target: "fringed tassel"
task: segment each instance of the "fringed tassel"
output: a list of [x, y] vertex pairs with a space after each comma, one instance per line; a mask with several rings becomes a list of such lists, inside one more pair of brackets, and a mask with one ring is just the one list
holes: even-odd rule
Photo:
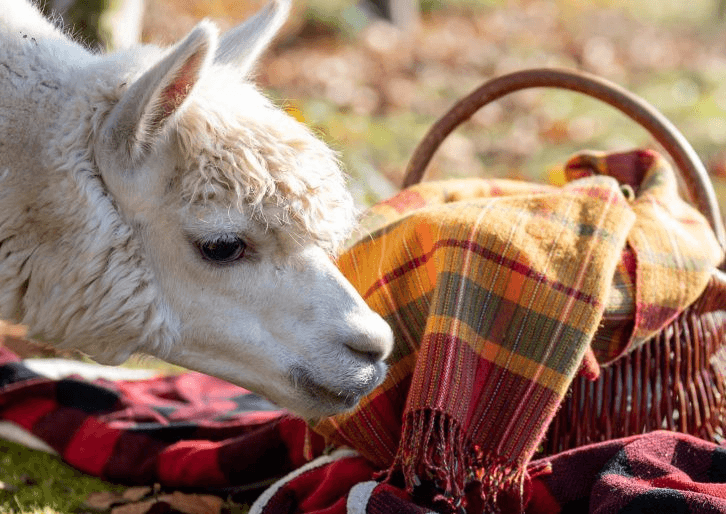
[[407, 414], [404, 418], [401, 442], [391, 471], [401, 470], [407, 491], [412, 493], [423, 484], [432, 484], [438, 494], [450, 500], [453, 507], [463, 496], [465, 486], [466, 456], [463, 434], [459, 423], [450, 416], [442, 412], [427, 410], [418, 410]]
[[715, 276], [702, 296], [653, 338], [631, 352], [602, 369], [600, 378], [594, 382], [580, 376], [575, 379], [567, 396], [551, 425], [543, 445], [542, 455], [549, 455], [586, 444], [663, 429], [679, 431], [721, 444], [726, 434], [726, 284]]
[[476, 485], [485, 512], [500, 512], [500, 499], [508, 504], [514, 501], [521, 501], [523, 477], [523, 468], [504, 458], [495, 456], [468, 442], [458, 421], [445, 413], [432, 410], [424, 409], [409, 413], [405, 416], [401, 441], [397, 455], [388, 473], [388, 479], [400, 472], [403, 477], [407, 491], [440, 512], [461, 512], [465, 504], [465, 495], [472, 485]]
[[479, 454], [477, 463], [473, 466], [477, 471], [475, 481], [480, 484], [479, 496], [482, 502], [480, 511], [487, 514], [504, 513], [519, 513], [524, 511], [524, 466], [519, 466], [507, 459], [491, 454]]

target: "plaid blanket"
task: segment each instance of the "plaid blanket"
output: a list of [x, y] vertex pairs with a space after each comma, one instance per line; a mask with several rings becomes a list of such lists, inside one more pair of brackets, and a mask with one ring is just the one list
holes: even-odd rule
[[[714, 444], [688, 435], [673, 432], [657, 431], [646, 434], [585, 446], [528, 464], [521, 503], [527, 514], [579, 514], [722, 513], [726, 512], [726, 450]], [[389, 483], [372, 480], [374, 473], [366, 460], [347, 451], [339, 451], [314, 461], [268, 490], [253, 507], [250, 514], [269, 514], [302, 512], [320, 514], [366, 513], [428, 514], [431, 510], [416, 504], [409, 494]], [[520, 505], [501, 505], [503, 512], [517, 512]], [[482, 512], [482, 504], [470, 504], [467, 512]]]
[[726, 450], [716, 445], [685, 434], [663, 431], [581, 447], [529, 465], [527, 514], [551, 514], [571, 512], [614, 513], [726, 513]]
[[[308, 513], [323, 514], [368, 513], [424, 514], [431, 511], [417, 504], [409, 493], [393, 484], [374, 480], [378, 468], [352, 450], [343, 448], [305, 464], [302, 456], [304, 427], [299, 421], [289, 417], [255, 395], [225, 383], [192, 373], [179, 376], [129, 382], [88, 382], [73, 378], [50, 381], [30, 371], [9, 352], [0, 348], [0, 381], [17, 394], [4, 395], [3, 420], [12, 420], [48, 441], [70, 462], [89, 473], [125, 483], [161, 483], [167, 486], [205, 488], [236, 499], [254, 498], [281, 473], [295, 469], [290, 474], [265, 491], [253, 507], [252, 514]], [[726, 449], [688, 435], [666, 432], [654, 433], [583, 447], [529, 463], [523, 491], [525, 508], [528, 514], [547, 514], [588, 512], [629, 514], [651, 512], [726, 512]], [[323, 447], [315, 446], [315, 455], [320, 454]], [[477, 512], [476, 506], [469, 505], [469, 512]]]
[[[69, 464], [91, 475], [126, 484], [161, 484], [171, 487], [220, 489], [234, 485], [243, 485], [243, 490], [258, 490], [288, 472], [304, 464], [306, 423], [288, 414], [256, 395], [218, 379], [194, 372], [134, 381], [109, 381], [101, 379], [90, 382], [74, 376], [54, 381], [30, 370], [11, 352], [0, 345], [0, 421], [12, 422], [47, 444]], [[322, 439], [316, 437], [311, 450], [319, 454], [324, 446]]]
[[[291, 496], [282, 484], [260, 501], [259, 512], [317, 512], [315, 505], [337, 506], [365, 501], [367, 512], [407, 512], [393, 504], [444, 511], [523, 511], [529, 494], [528, 464], [578, 369], [595, 378], [601, 365], [629, 352], [670, 322], [702, 293], [723, 253], [703, 218], [677, 196], [674, 174], [662, 159], [649, 151], [612, 155], [582, 154], [565, 168], [574, 180], [561, 189], [508, 181], [467, 180], [419, 185], [372, 209], [366, 224], [376, 227], [340, 257], [339, 266], [364, 297], [392, 325], [397, 340], [386, 381], [351, 412], [321, 421], [313, 428], [330, 444], [355, 448], [359, 456], [327, 457], [326, 464], [296, 471], [308, 485]], [[95, 384], [104, 390], [102, 403], [78, 381], [58, 383], [27, 375], [21, 365], [10, 363], [0, 369], [0, 417], [17, 423], [45, 440], [72, 464], [85, 471], [120, 481], [160, 481], [168, 485], [217, 486], [262, 483], [300, 466], [305, 459], [320, 454], [326, 442], [301, 421], [278, 412], [236, 412], [236, 416], [208, 411], [187, 419], [163, 402], [215, 399], [199, 392], [181, 397], [180, 390], [221, 387], [198, 374], [160, 380], [156, 395], [141, 394], [122, 384]], [[319, 468], [324, 484], [308, 477]], [[244, 391], [233, 390], [235, 399], [248, 398]], [[370, 511], [371, 497], [384, 502]], [[238, 404], [219, 397], [218, 406]], [[385, 481], [362, 486], [375, 476]], [[342, 466], [355, 458], [356, 466]]]
[[[496, 510], [502, 495], [515, 499], [523, 498], [524, 471], [589, 349], [604, 362], [628, 351], [660, 329], [700, 295], [723, 253], [702, 216], [678, 197], [674, 174], [665, 162], [653, 152], [641, 151], [615, 155], [583, 154], [567, 164], [567, 175], [581, 177], [558, 189], [512, 182], [471, 180], [417, 185], [372, 210], [374, 221], [384, 224], [340, 258], [340, 267], [366, 299], [393, 327], [397, 342], [386, 381], [352, 412], [327, 419], [314, 428], [337, 444], [351, 446], [394, 478], [400, 474], [409, 493], [426, 483], [431, 498], [420, 500], [441, 509], [456, 509], [477, 495], [484, 499], [488, 509]], [[624, 249], [629, 249], [638, 261], [633, 288], [634, 323], [630, 332], [614, 331], [590, 347], [611, 295], [613, 278]], [[615, 280], [627, 279], [629, 273], [619, 273]]]

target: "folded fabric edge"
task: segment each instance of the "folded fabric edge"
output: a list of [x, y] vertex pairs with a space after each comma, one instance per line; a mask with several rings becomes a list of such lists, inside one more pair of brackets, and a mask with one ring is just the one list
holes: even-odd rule
[[9, 421], [0, 421], [0, 439], [6, 440], [11, 442], [16, 443], [31, 449], [45, 452], [58, 457], [58, 452], [51, 447], [44, 441], [16, 423]]
[[346, 458], [355, 457], [359, 455], [355, 450], [348, 448], [339, 448], [327, 455], [321, 456], [296, 469], [280, 479], [265, 490], [257, 499], [250, 508], [248, 514], [262, 514], [267, 504], [281, 488], [294, 479], [313, 469], [327, 465], [335, 461]]

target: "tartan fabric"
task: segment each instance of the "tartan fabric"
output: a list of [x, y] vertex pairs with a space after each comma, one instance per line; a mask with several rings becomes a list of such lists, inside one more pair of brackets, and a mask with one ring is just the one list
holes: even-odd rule
[[663, 431], [656, 432], [582, 447], [530, 464], [529, 470], [527, 514], [560, 514], [589, 512], [595, 514], [697, 513], [701, 514], [726, 512], [726, 449], [686, 434]]
[[[650, 433], [582, 447], [530, 463], [523, 493], [524, 511], [528, 514], [643, 514], [654, 513], [713, 514], [726, 512], [726, 449], [692, 436], [673, 432], [657, 431]], [[289, 514], [297, 512], [312, 514], [380, 513], [423, 514], [432, 512], [417, 505], [405, 491], [390, 484], [374, 481], [370, 464], [359, 456], [343, 453], [321, 458], [286, 478], [269, 490], [253, 506], [249, 514]], [[468, 512], [480, 512], [476, 507]]]
[[[168, 487], [221, 488], [242, 484], [257, 490], [304, 463], [306, 425], [303, 420], [293, 417], [256, 395], [218, 379], [195, 373], [136, 381], [87, 381], [71, 377], [60, 380], [50, 380], [31, 371], [9, 351], [0, 345], [0, 420], [15, 423], [51, 446], [66, 462], [87, 473], [112, 481], [129, 484], [161, 484]], [[312, 438], [312, 451], [317, 454], [322, 451], [324, 442], [319, 438]]]
[[[303, 426], [286, 425], [279, 411], [244, 411], [260, 399], [243, 391], [213, 379], [200, 388], [198, 373], [181, 374], [180, 380], [148, 380], [100, 385], [72, 379], [53, 381], [43, 379], [24, 367], [14, 356], [0, 347], [0, 372], [3, 420], [12, 419], [47, 439], [80, 469], [127, 483], [166, 483], [166, 476], [179, 475], [175, 482], [188, 487], [217, 486], [231, 483], [258, 491], [270, 469], [274, 477], [300, 465]], [[525, 510], [528, 514], [606, 513], [628, 514], [654, 512], [726, 513], [726, 449], [690, 436], [671, 432], [658, 432], [583, 447], [529, 463], [523, 490]], [[433, 511], [416, 504], [412, 496], [396, 484], [376, 482], [377, 468], [352, 450], [340, 450], [304, 465], [268, 489], [255, 503], [250, 514], [307, 514], [383, 513], [424, 514]], [[212, 396], [213, 418], [222, 416], [227, 434], [210, 429], [205, 441], [192, 425], [210, 416], [210, 402], [200, 402], [201, 411], [193, 408], [199, 396]], [[124, 432], [135, 433], [133, 419], [148, 419], [147, 408], [156, 422], [143, 421], [147, 436], [133, 442]], [[111, 412], [114, 418], [124, 420], [124, 428], [117, 431], [100, 420]], [[219, 471], [231, 462], [237, 462], [237, 472], [225, 473]], [[158, 419], [158, 410], [171, 414], [174, 421]], [[40, 428], [51, 422], [57, 435], [49, 438], [51, 431]], [[185, 455], [181, 459], [173, 450], [177, 443]], [[284, 456], [286, 451], [299, 456], [293, 459]], [[239, 472], [243, 467], [254, 471], [244, 474]], [[242, 421], [248, 414], [252, 424]], [[218, 465], [221, 454], [228, 456]], [[243, 434], [257, 433], [253, 438]]]
[[303, 512], [309, 514], [385, 514], [389, 513], [406, 514], [427, 514], [433, 512], [415, 504], [407, 492], [388, 483], [381, 483], [373, 479], [376, 470], [369, 462], [354, 451], [347, 449], [342, 449], [316, 459], [285, 477], [263, 493], [251, 507], [249, 514], [290, 514]]
[[632, 211], [636, 216], [635, 223], [628, 235], [626, 252], [632, 251], [632, 256], [624, 256], [619, 268], [631, 266], [637, 261], [637, 273], [630, 274], [619, 271], [616, 275], [610, 297], [609, 314], [623, 318], [623, 314], [635, 307], [632, 332], [607, 338], [597, 337], [592, 347], [602, 362], [609, 362], [645, 342], [676, 318], [679, 313], [698, 298], [711, 278], [713, 269], [722, 261], [723, 252], [712, 231], [699, 212], [681, 199], [678, 193], [676, 177], [665, 160], [652, 151], [635, 151], [615, 154], [583, 153], [570, 160], [565, 169], [566, 177], [571, 178], [604, 174], [616, 178], [631, 201]]
[[[604, 363], [638, 344], [640, 338], [663, 326], [699, 295], [722, 253], [702, 216], [675, 195], [673, 171], [652, 151], [610, 155], [587, 154], [574, 158], [567, 167], [584, 175], [560, 189], [506, 181], [461, 180], [417, 185], [373, 209], [369, 220], [384, 225], [363, 238], [338, 260], [340, 267], [365, 298], [392, 326], [397, 340], [387, 380], [352, 412], [324, 420], [314, 428], [335, 444], [351, 446], [394, 478], [401, 474], [410, 493], [423, 483], [436, 485], [431, 501], [440, 508], [456, 509], [466, 502], [464, 491], [476, 486], [492, 511], [509, 498], [522, 498], [524, 471], [591, 344], [612, 293], [611, 285], [623, 253], [631, 249], [636, 262], [635, 287], [627, 285], [629, 262], [621, 265], [619, 294], [635, 291], [635, 319], [631, 330], [612, 330], [592, 348]], [[643, 181], [622, 187], [608, 173]], [[615, 302], [620, 310], [628, 299]]]
[[[389, 478], [383, 494], [444, 511], [521, 511], [527, 497], [527, 465], [578, 369], [590, 375], [602, 364], [638, 346], [642, 337], [666, 324], [697, 295], [722, 255], [702, 216], [672, 194], [673, 172], [652, 152], [637, 152], [606, 156], [589, 154], [574, 159], [567, 168], [582, 177], [561, 188], [506, 181], [466, 180], [418, 185], [373, 208], [367, 222], [380, 225], [341, 256], [339, 266], [368, 302], [391, 323], [397, 340], [386, 381], [352, 412], [321, 421], [315, 427], [330, 443], [355, 447], [370, 470]], [[305, 455], [320, 455], [324, 442], [301, 421], [278, 412], [247, 412], [234, 397], [247, 397], [245, 392], [197, 374], [135, 385], [48, 380], [35, 376], [17, 362], [0, 367], [0, 418], [15, 422], [42, 438], [79, 469], [117, 481], [217, 487], [264, 482], [302, 465]], [[349, 493], [326, 485], [324, 497], [336, 502]], [[606, 174], [615, 173], [628, 187]], [[216, 408], [201, 406], [209, 399]]]

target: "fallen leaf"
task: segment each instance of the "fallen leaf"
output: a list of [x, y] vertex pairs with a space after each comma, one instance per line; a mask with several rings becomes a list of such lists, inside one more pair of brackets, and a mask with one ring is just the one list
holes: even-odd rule
[[179, 492], [175, 492], [169, 495], [163, 495], [158, 497], [159, 501], [167, 502], [173, 508], [185, 514], [220, 514], [223, 504], [223, 500], [216, 496], [210, 495], [188, 494]]
[[152, 488], [148, 486], [138, 486], [126, 489], [121, 495], [123, 499], [132, 502], [137, 502], [141, 500], [152, 493]]
[[[152, 499], [141, 502], [131, 503], [115, 507], [111, 510], [111, 514], [148, 514], [152, 512], [155, 514], [160, 514], [171, 511], [171, 507], [167, 504], [160, 506], [157, 500]], [[158, 510], [160, 507], [167, 510]]]
[[109, 509], [115, 504], [125, 502], [119, 495], [119, 494], [112, 491], [101, 491], [89, 493], [84, 502], [84, 506], [92, 509], [101, 511]]

